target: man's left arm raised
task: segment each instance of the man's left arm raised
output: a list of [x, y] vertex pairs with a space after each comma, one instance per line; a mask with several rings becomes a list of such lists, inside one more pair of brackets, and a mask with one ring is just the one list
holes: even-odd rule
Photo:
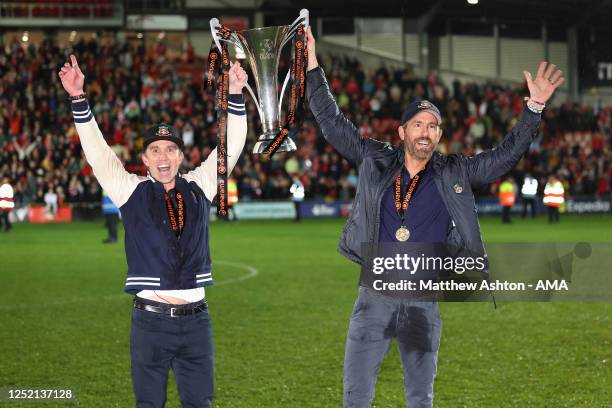
[[562, 71], [557, 69], [556, 65], [545, 62], [541, 62], [535, 78], [527, 71], [523, 72], [530, 94], [526, 107], [519, 118], [518, 122], [504, 138], [502, 142], [494, 148], [467, 159], [467, 170], [471, 185], [481, 186], [489, 183], [509, 172], [520, 160], [528, 149], [537, 131], [541, 117], [541, 112], [554, 93], [564, 82]]
[[[228, 170], [229, 175], [235, 166], [244, 147], [247, 131], [247, 126], [246, 107], [242, 91], [247, 82], [248, 78], [247, 74], [241, 66], [239, 62], [235, 62], [232, 66], [229, 72], [229, 90], [228, 103], [227, 134], [228, 138], [227, 142]], [[217, 193], [217, 148], [215, 148], [200, 166], [184, 175], [188, 181], [195, 181], [202, 189], [208, 200], [212, 201]]]

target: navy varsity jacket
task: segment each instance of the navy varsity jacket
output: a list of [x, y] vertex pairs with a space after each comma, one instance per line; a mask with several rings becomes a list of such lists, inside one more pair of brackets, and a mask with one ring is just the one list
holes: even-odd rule
[[[164, 186], [150, 177], [143, 177], [127, 172], [118, 158], [106, 143], [86, 100], [72, 102], [73, 116], [85, 155], [96, 177], [113, 202], [121, 211], [125, 229], [125, 246], [128, 268], [124, 291], [134, 295], [142, 290], [177, 290], [208, 286], [213, 284], [209, 244], [209, 216], [211, 203], [217, 191], [216, 176], [217, 153], [215, 149], [199, 167], [186, 174], [177, 176], [175, 189], [183, 195], [185, 204], [185, 225], [179, 240], [171, 229], [165, 198]], [[229, 95], [230, 107], [228, 117], [228, 168], [232, 171], [244, 146], [247, 128], [245, 104], [242, 95]]]

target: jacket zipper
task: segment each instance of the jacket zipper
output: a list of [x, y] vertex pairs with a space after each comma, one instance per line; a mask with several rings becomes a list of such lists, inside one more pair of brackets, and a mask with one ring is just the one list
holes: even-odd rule
[[376, 216], [375, 229], [372, 235], [372, 243], [377, 244], [379, 239], [380, 217], [381, 204], [383, 199], [384, 193], [389, 186], [391, 186], [392, 182], [402, 170], [403, 162], [398, 171], [394, 172], [392, 177], [384, 184], [382, 189], [377, 192], [378, 195], [376, 211]]

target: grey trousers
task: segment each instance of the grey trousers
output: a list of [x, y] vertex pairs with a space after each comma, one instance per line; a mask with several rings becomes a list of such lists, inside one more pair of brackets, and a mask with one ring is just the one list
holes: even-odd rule
[[418, 408], [433, 407], [433, 385], [436, 372], [437, 360], [442, 325], [437, 302], [394, 299], [380, 294], [371, 289], [360, 287], [349, 326], [345, 353], [344, 370], [344, 408], [357, 408], [370, 407], [374, 396], [374, 388], [381, 364], [390, 347], [392, 339], [396, 338], [404, 373], [404, 386], [406, 403], [408, 408]]

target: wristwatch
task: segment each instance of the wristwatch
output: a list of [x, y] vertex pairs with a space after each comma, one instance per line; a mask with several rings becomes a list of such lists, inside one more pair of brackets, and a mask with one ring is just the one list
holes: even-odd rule
[[74, 101], [84, 99], [86, 98], [86, 93], [83, 92], [83, 93], [79, 95], [71, 96], [68, 97], [70, 101]]
[[545, 107], [545, 103], [541, 103], [533, 100], [534, 99], [529, 98], [526, 104], [528, 109], [532, 112], [537, 114], [541, 114]]

